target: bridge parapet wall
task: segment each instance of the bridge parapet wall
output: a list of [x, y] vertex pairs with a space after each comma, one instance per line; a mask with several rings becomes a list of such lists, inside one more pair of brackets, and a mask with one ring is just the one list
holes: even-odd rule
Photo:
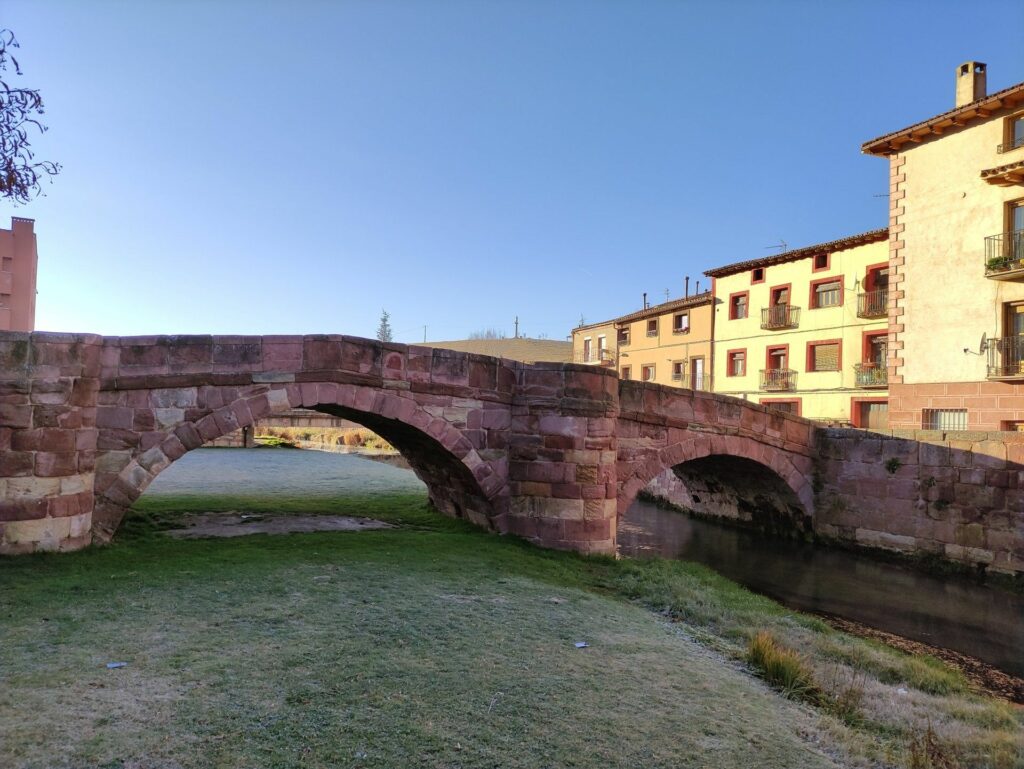
[[818, 431], [818, 482], [816, 531], [825, 537], [862, 546], [916, 554], [925, 554], [1014, 575], [1024, 572], [1024, 434], [916, 431], [887, 434], [855, 430], [823, 429]]
[[0, 336], [0, 553], [17, 553], [38, 550], [74, 550], [89, 544], [94, 501], [93, 482], [97, 440], [96, 411], [102, 337], [72, 333], [39, 335], [9, 332]]

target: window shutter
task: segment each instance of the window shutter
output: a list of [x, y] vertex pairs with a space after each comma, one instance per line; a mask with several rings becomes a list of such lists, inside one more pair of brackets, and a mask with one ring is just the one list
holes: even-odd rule
[[813, 369], [816, 371], [834, 371], [839, 369], [839, 345], [835, 343], [821, 344], [813, 346]]

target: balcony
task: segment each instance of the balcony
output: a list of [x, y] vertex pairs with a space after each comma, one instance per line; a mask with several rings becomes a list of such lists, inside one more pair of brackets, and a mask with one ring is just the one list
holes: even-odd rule
[[858, 294], [857, 317], [862, 318], [880, 318], [887, 317], [888, 289], [878, 289], [873, 291]]
[[771, 330], [793, 328], [798, 327], [799, 323], [800, 308], [785, 304], [780, 304], [770, 307], [762, 308], [761, 328]]
[[1008, 337], [989, 339], [987, 345], [988, 364], [987, 369], [987, 377], [991, 380], [1024, 380], [1024, 336], [1012, 336]]
[[855, 386], [859, 388], [883, 388], [887, 387], [887, 368], [871, 362], [855, 364], [854, 368], [855, 374]]
[[765, 369], [760, 371], [760, 389], [764, 391], [792, 391], [796, 389], [797, 373], [795, 370], [787, 369]]
[[595, 349], [575, 352], [573, 358], [573, 362], [578, 363], [611, 367], [615, 366], [617, 357], [614, 349], [603, 348], [605, 349]]
[[997, 280], [1019, 280], [1024, 279], [1024, 229], [1011, 232], [985, 237], [985, 276]]
[[695, 390], [712, 392], [712, 379], [711, 374], [707, 373], [698, 374], [695, 376], [689, 375], [679, 372], [672, 373], [672, 381], [674, 386]]
[[1010, 141], [997, 145], [997, 153], [1002, 154], [1024, 146], [1024, 135], [1013, 137]]

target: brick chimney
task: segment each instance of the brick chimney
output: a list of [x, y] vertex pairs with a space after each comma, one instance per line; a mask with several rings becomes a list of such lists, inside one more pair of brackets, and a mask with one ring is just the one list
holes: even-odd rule
[[986, 64], [974, 61], [962, 63], [957, 69], [956, 84], [956, 99], [955, 106], [960, 107], [972, 102], [983, 98], [987, 95], [986, 90]]

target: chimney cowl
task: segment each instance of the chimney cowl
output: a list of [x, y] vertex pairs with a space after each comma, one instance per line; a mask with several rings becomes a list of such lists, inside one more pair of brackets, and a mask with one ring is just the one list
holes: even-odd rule
[[955, 107], [960, 107], [983, 98], [987, 95], [986, 73], [987, 67], [985, 63], [974, 61], [968, 61], [958, 66], [956, 76]]

